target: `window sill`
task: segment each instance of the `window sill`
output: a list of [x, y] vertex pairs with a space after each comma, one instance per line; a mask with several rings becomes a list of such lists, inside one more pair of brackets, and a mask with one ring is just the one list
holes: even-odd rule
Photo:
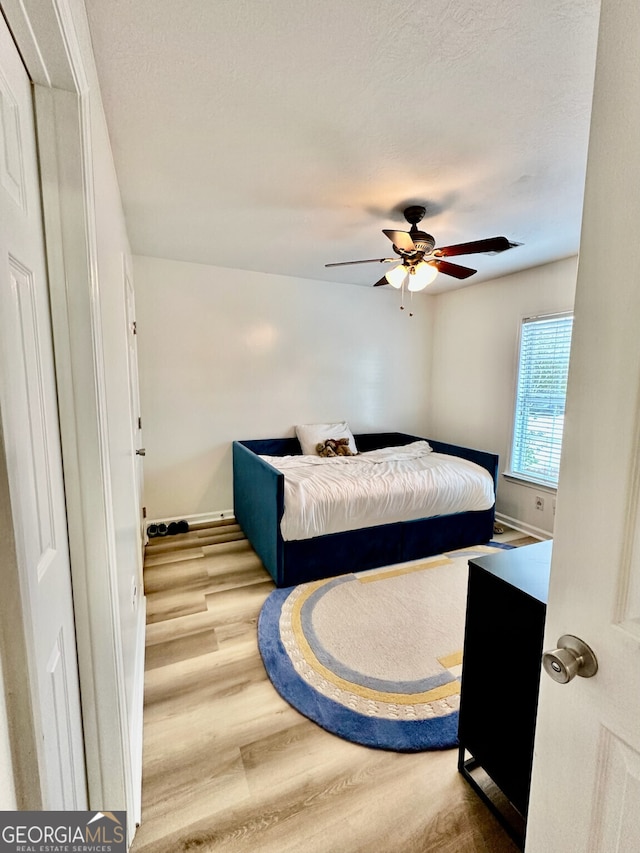
[[547, 483], [549, 482], [540, 481], [517, 474], [510, 471], [505, 471], [502, 475], [505, 479], [523, 486], [533, 489], [546, 491], [551, 494], [557, 494], [557, 486]]

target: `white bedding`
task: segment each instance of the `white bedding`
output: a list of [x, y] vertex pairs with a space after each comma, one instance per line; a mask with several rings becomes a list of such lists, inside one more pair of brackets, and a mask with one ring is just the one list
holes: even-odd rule
[[281, 524], [282, 539], [289, 541], [390, 523], [458, 512], [490, 509], [494, 503], [493, 479], [485, 468], [461, 458], [433, 452], [426, 441], [418, 441], [401, 447], [391, 447], [347, 457], [323, 458], [316, 456], [260, 456], [285, 475], [284, 513]]

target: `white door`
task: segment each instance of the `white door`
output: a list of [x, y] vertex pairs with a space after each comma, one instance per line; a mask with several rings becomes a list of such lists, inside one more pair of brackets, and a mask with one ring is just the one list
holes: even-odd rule
[[638, 853], [640, 847], [640, 238], [640, 4], [635, 0], [603, 0], [588, 165], [565, 430], [544, 648], [552, 650], [561, 634], [574, 634], [591, 646], [599, 662], [598, 674], [561, 685], [542, 674], [526, 853]]
[[133, 473], [135, 497], [139, 515], [140, 543], [139, 551], [140, 555], [139, 588], [143, 589], [142, 570], [146, 537], [145, 524], [145, 519], [143, 511], [143, 460], [145, 451], [143, 446], [141, 409], [140, 405], [137, 345], [137, 328], [135, 310], [135, 297], [132, 283], [125, 268], [125, 297], [127, 332], [127, 347], [129, 382], [131, 423], [133, 442]]
[[33, 116], [31, 85], [5, 24], [0, 15], [0, 403], [26, 631], [44, 809], [86, 809], [86, 788], [76, 649], [57, 406]]

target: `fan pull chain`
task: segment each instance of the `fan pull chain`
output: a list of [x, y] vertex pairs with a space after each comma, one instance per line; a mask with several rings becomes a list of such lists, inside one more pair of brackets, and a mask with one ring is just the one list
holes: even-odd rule
[[[405, 310], [404, 300], [405, 290], [405, 283], [403, 282], [400, 289], [401, 293], [401, 301], [400, 310]], [[410, 305], [409, 316], [412, 317], [414, 316], [413, 307], [413, 291], [409, 291], [410, 297]]]

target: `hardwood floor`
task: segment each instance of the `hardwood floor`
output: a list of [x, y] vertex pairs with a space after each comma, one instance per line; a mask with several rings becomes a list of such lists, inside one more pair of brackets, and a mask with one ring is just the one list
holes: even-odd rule
[[[261, 605], [275, 586], [236, 524], [222, 521], [180, 535], [151, 540], [144, 559], [147, 614], [142, 822], [132, 848], [133, 853], [177, 853], [191, 851], [235, 853], [462, 853], [514, 853], [518, 849], [494, 817], [457, 773], [457, 750], [411, 754], [392, 753], [356, 745], [329, 734], [298, 713], [279, 697], [267, 678], [257, 647], [256, 624]], [[520, 545], [535, 541], [509, 531], [497, 538]]]

